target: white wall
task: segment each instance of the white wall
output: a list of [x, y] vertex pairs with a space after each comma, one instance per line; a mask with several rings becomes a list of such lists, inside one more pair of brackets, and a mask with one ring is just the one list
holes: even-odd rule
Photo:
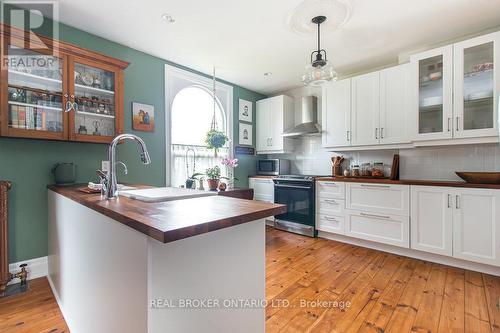
[[[399, 150], [387, 150], [352, 152], [330, 152], [321, 147], [321, 136], [306, 137], [295, 140], [294, 154], [268, 155], [272, 158], [285, 158], [291, 160], [291, 172], [300, 174], [331, 175], [331, 157], [341, 153], [352, 164], [360, 164], [364, 162], [381, 162], [391, 165], [393, 154], [400, 153], [400, 176], [404, 179], [447, 180], [461, 180], [455, 175], [455, 171], [500, 171], [500, 146], [496, 144], [489, 144], [446, 147], [418, 148]], [[300, 120], [300, 96], [314, 95], [318, 97], [319, 104], [318, 113], [318, 120], [321, 121], [321, 90], [309, 87], [302, 87], [281, 93], [295, 98], [296, 103], [295, 108], [296, 124]]]

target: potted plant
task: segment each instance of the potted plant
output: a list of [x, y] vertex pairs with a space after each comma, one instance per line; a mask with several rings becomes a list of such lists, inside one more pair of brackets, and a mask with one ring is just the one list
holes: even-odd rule
[[206, 169], [206, 174], [209, 191], [216, 191], [218, 187], [220, 179], [223, 178], [228, 178], [226, 177], [221, 177], [221, 171], [219, 166], [215, 166], [211, 168]]
[[201, 173], [194, 173], [194, 174], [187, 178], [185, 184], [186, 188], [188, 189], [192, 189], [196, 188], [196, 180], [202, 181], [202, 176], [205, 174]]
[[218, 149], [219, 149], [225, 146], [229, 139], [224, 132], [216, 130], [210, 130], [207, 134], [205, 142], [206, 142], [207, 146], [207, 148], [212, 149], [214, 149], [215, 155], [216, 158], [217, 156]]

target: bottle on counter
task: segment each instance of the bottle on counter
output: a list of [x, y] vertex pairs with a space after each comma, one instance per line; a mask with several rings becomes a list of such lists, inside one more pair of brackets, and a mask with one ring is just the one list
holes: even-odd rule
[[360, 177], [361, 173], [360, 175], [360, 169], [359, 165], [352, 165], [351, 168], [351, 177]]
[[360, 173], [362, 177], [368, 177], [372, 176], [372, 167], [371, 163], [367, 162], [363, 163], [362, 163], [360, 170]]
[[373, 164], [372, 172], [371, 173], [372, 177], [374, 177], [379, 178], [384, 177], [384, 165], [382, 162], [378, 162]]

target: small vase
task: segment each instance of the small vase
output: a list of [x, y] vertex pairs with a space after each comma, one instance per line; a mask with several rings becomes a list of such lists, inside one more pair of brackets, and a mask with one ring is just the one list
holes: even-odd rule
[[207, 181], [209, 190], [212, 191], [217, 191], [217, 190], [219, 183], [219, 179], [208, 179]]

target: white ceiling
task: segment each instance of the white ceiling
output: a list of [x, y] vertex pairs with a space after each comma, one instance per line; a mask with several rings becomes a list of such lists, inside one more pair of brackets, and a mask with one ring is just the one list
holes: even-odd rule
[[[217, 67], [217, 76], [225, 80], [256, 91], [268, 94], [299, 86], [302, 72], [316, 43], [315, 35], [300, 35], [291, 31], [286, 22], [289, 14], [303, 0], [167, 0], [132, 1], [128, 0], [60, 0], [60, 18], [62, 22], [108, 39], [205, 73], [210, 73], [213, 66]], [[500, 0], [351, 0], [352, 13], [349, 21], [339, 30], [323, 34], [322, 43], [337, 71], [342, 75], [363, 71], [397, 62], [399, 54], [441, 43], [461, 36], [473, 34], [500, 25]], [[177, 21], [173, 24], [167, 24], [161, 20], [162, 13], [171, 13]], [[273, 76], [265, 77], [264, 72], [272, 72]]]

